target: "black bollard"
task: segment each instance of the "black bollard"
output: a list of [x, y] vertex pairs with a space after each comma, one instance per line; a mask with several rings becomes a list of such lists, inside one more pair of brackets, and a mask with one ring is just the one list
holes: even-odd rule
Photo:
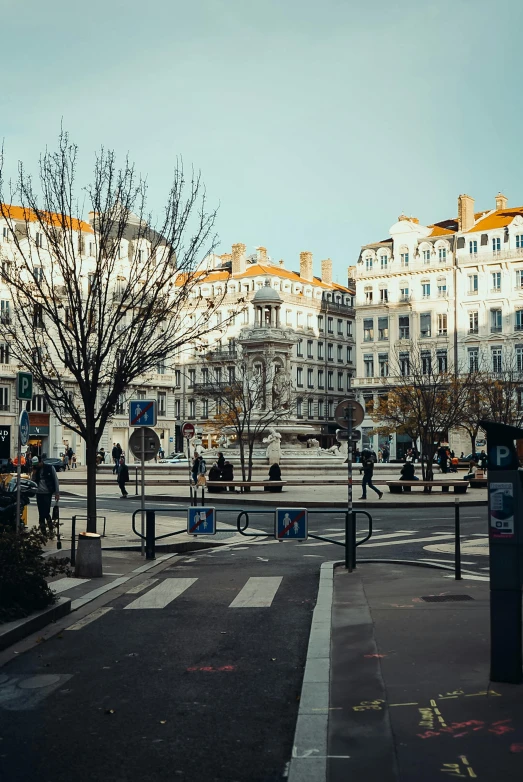
[[147, 560], [155, 560], [155, 512], [152, 510], [146, 510], [146, 527], [145, 531], [146, 535], [145, 547], [146, 557]]
[[460, 514], [459, 501], [457, 498], [455, 501], [455, 580], [461, 580], [461, 550], [460, 527]]

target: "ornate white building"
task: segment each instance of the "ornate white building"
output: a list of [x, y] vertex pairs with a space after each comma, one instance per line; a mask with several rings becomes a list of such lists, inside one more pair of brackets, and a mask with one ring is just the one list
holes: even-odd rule
[[[475, 212], [473, 198], [465, 194], [458, 197], [458, 217], [425, 226], [415, 218], [402, 215], [389, 231], [390, 238], [363, 246], [356, 266], [349, 269], [349, 277], [354, 278], [356, 287], [357, 384], [368, 412], [363, 424], [364, 439], [376, 449], [383, 443], [374, 435], [368, 435], [375, 426], [370, 414], [389, 371], [393, 356], [407, 367], [412, 343], [435, 350], [441, 366], [476, 367], [484, 365], [494, 372], [509, 364], [523, 371], [523, 207], [508, 208], [506, 197], [498, 193], [493, 209]], [[410, 440], [407, 436], [397, 436], [391, 442], [391, 457], [402, 458]], [[452, 447], [459, 452], [469, 450], [470, 444], [463, 433], [450, 433]]]
[[[224, 381], [233, 376], [239, 346], [260, 365], [270, 361], [292, 382], [294, 406], [289, 412], [289, 421], [311, 424], [325, 447], [332, 444], [336, 427], [333, 416], [337, 401], [344, 398], [354, 371], [354, 315], [352, 290], [332, 281], [332, 262], [328, 259], [321, 262], [322, 277], [314, 277], [312, 253], [301, 252], [299, 273], [287, 270], [283, 261], [273, 262], [261, 246], [254, 255], [247, 256], [245, 244], [235, 244], [230, 254], [205, 259], [195, 296], [201, 297], [200, 308], [210, 299], [220, 297], [220, 307], [211, 314], [216, 328], [203, 343], [180, 352], [172, 365], [161, 363], [143, 382], [135, 382], [121, 401], [115, 416], [107, 427], [101, 442], [107, 452], [117, 441], [128, 454], [128, 441], [132, 430], [128, 421], [128, 401], [132, 398], [156, 398], [158, 403], [158, 433], [165, 452], [181, 447], [180, 426], [185, 421], [193, 421], [206, 437], [208, 446], [217, 444], [219, 430], [212, 425], [217, 405], [212, 393], [205, 397], [205, 384], [209, 382], [209, 369], [213, 366], [224, 373]], [[62, 426], [48, 409], [43, 395], [36, 388], [30, 414], [32, 449], [56, 457], [71, 445], [80, 464], [85, 462], [84, 443], [71, 431]], [[8, 343], [0, 344], [0, 459], [14, 454], [18, 407], [15, 397], [15, 374], [18, 368], [11, 359]], [[36, 219], [33, 225], [21, 208], [11, 206], [11, 218], [25, 231], [33, 232], [29, 240], [41, 247]], [[92, 224], [78, 221], [78, 241], [82, 243], [81, 251], [88, 256], [94, 235]], [[8, 290], [0, 278], [0, 318], [11, 318], [13, 314]], [[3, 263], [8, 263], [10, 254], [8, 226], [0, 221], [0, 254]], [[124, 246], [121, 258], [128, 252]]]

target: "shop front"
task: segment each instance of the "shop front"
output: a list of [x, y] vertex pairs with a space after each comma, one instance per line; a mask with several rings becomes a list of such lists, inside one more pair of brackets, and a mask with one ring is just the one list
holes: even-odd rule
[[29, 421], [30, 425], [28, 446], [31, 450], [33, 456], [43, 456], [45, 459], [49, 454], [49, 413], [35, 413], [31, 412], [29, 415]]

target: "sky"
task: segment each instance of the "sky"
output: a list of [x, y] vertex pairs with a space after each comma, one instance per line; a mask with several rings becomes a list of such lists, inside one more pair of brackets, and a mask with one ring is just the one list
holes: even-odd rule
[[201, 171], [210, 204], [219, 207], [216, 223], [220, 252], [227, 252], [235, 241], [245, 243], [249, 253], [262, 244], [274, 260], [284, 259], [287, 268], [299, 269], [299, 251], [313, 251], [316, 275], [322, 258], [333, 258], [335, 279], [343, 283], [363, 244], [383, 239], [402, 212], [419, 218], [423, 225], [456, 216], [459, 193], [473, 195], [478, 210], [493, 208], [496, 193], [503, 190], [511, 205], [523, 205], [523, 182], [520, 174], [523, 116], [521, 38], [523, 2], [507, 0], [500, 7], [488, 0], [366, 0], [189, 0], [125, 0], [92, 0], [88, 5], [61, 0], [20, 4], [0, 0], [3, 66], [0, 135], [4, 139], [6, 173], [15, 173], [18, 159], [36, 173], [39, 153], [55, 144], [61, 122], [80, 148], [79, 181], [88, 182], [96, 149], [101, 145], [114, 149], [121, 160], [127, 153], [149, 182], [150, 207], [159, 211], [164, 203], [177, 156]]

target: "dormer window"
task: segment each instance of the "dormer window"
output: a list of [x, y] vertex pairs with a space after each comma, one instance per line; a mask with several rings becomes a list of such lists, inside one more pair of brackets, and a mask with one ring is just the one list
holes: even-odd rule
[[431, 254], [431, 250], [426, 248], [422, 250], [422, 255], [423, 263], [426, 264], [430, 264]]
[[366, 271], [372, 271], [373, 265], [373, 261], [372, 257], [368, 256], [365, 260], [365, 265]]
[[380, 265], [382, 270], [386, 270], [388, 266], [388, 256], [385, 254], [380, 256]]
[[400, 260], [401, 266], [405, 268], [409, 266], [409, 253], [407, 252], [402, 252], [400, 255]]
[[447, 254], [447, 250], [446, 247], [442, 246], [438, 248], [438, 254], [440, 263], [441, 262], [446, 263]]
[[499, 254], [501, 250], [501, 241], [500, 237], [493, 237], [492, 240], [492, 249], [494, 254]]

